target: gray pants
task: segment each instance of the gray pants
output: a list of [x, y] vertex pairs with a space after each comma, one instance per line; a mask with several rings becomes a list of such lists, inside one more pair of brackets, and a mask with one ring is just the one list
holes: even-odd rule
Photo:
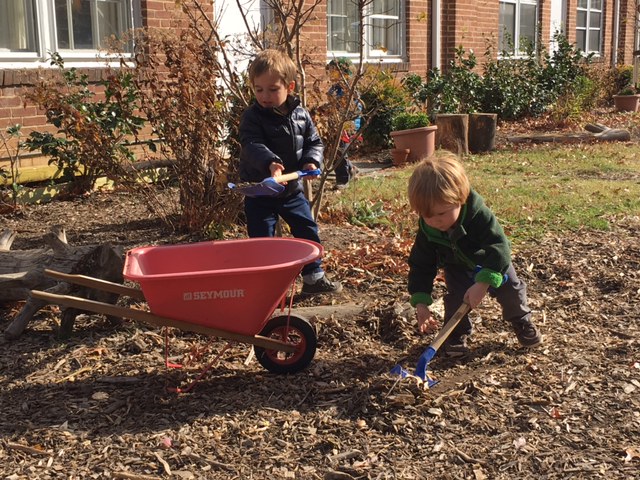
[[[506, 273], [508, 277], [507, 281], [498, 288], [490, 288], [489, 293], [501, 305], [503, 319], [513, 324], [528, 323], [532, 314], [527, 304], [526, 286], [525, 282], [519, 279], [512, 265], [510, 265]], [[444, 297], [445, 317], [445, 322], [451, 318], [463, 301], [464, 295], [469, 287], [474, 283], [474, 273], [464, 269], [447, 266], [444, 269], [447, 292]], [[450, 340], [454, 341], [464, 335], [470, 335], [472, 331], [472, 324], [466, 314], [450, 336]]]

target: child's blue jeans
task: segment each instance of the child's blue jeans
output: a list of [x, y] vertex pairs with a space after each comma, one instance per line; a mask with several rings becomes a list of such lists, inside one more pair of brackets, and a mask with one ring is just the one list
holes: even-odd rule
[[[318, 233], [318, 227], [312, 215], [309, 202], [301, 191], [294, 195], [282, 198], [276, 197], [245, 197], [245, 212], [249, 237], [273, 237], [275, 233], [275, 227], [279, 216], [289, 225], [292, 235], [296, 238], [301, 238], [321, 243]], [[321, 260], [319, 259], [304, 266], [302, 270], [302, 276], [322, 272]]]

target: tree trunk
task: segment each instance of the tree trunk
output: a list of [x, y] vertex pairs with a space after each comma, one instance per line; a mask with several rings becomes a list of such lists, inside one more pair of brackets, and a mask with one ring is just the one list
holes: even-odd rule
[[[0, 303], [11, 301], [26, 300], [25, 305], [5, 331], [5, 337], [10, 339], [17, 338], [24, 330], [35, 313], [43, 307], [45, 302], [30, 297], [30, 290], [34, 289], [61, 294], [70, 294], [115, 304], [119, 295], [53, 280], [43, 274], [45, 268], [65, 273], [83, 274], [118, 283], [123, 283], [122, 271], [124, 263], [122, 249], [108, 245], [97, 245], [72, 247], [67, 244], [66, 234], [61, 227], [53, 227], [51, 232], [44, 236], [44, 240], [50, 248], [19, 251], [11, 251], [10, 247], [16, 234], [10, 230], [4, 230], [0, 236]], [[70, 335], [74, 321], [79, 311], [72, 309], [66, 309], [61, 322], [60, 335]], [[111, 318], [112, 323], [118, 320]]]
[[495, 140], [497, 125], [497, 114], [489, 113], [473, 113], [469, 114], [468, 137], [469, 151], [472, 153], [479, 153], [493, 151], [495, 148]]
[[436, 124], [438, 128], [436, 138], [436, 147], [445, 149], [453, 152], [459, 155], [465, 155], [469, 153], [468, 138], [468, 134], [469, 114], [436, 114]]
[[508, 137], [508, 140], [513, 143], [560, 143], [564, 144], [577, 143], [591, 143], [605, 141], [630, 141], [631, 137], [630, 132], [625, 129], [612, 129], [599, 124], [588, 124], [584, 127], [588, 132], [571, 133], [565, 134], [537, 134], [520, 136]]

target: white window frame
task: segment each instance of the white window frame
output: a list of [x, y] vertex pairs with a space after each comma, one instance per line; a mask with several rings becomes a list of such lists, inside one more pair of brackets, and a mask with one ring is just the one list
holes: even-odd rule
[[[398, 4], [399, 15], [373, 14], [373, 7], [370, 3], [365, 7], [364, 18], [364, 32], [363, 34], [364, 42], [363, 61], [368, 62], [399, 63], [404, 61], [406, 54], [406, 0], [396, 0]], [[381, 49], [376, 49], [373, 44], [373, 27], [369, 20], [373, 19], [386, 20], [397, 20], [399, 26], [398, 43], [398, 54], [390, 54], [386, 51]], [[356, 52], [350, 52], [339, 50], [327, 50], [327, 57], [329, 60], [339, 57], [346, 57], [359, 62], [359, 54]], [[327, 34], [330, 35], [330, 23], [329, 2], [327, 2]], [[355, 0], [344, 0], [347, 1], [357, 1]]]
[[[528, 5], [535, 6], [534, 25], [534, 48], [537, 47], [538, 41], [538, 30], [539, 4], [538, 0], [500, 0], [499, 4], [510, 4], [515, 5], [514, 22], [514, 34], [511, 40], [514, 42], [512, 56], [518, 58], [523, 58], [527, 55], [519, 49], [522, 47], [520, 45], [521, 5], [525, 4]], [[498, 57], [502, 57], [502, 52], [506, 49], [500, 48], [498, 53]], [[499, 32], [499, 34], [503, 34], [503, 32]], [[503, 23], [500, 21], [499, 25]]]
[[[59, 52], [68, 67], [95, 67], [97, 63], [103, 65], [111, 60], [115, 62], [118, 61], [118, 57], [97, 49], [84, 49], [78, 50], [58, 49], [57, 40], [55, 31], [56, 25], [54, 0], [35, 0], [34, 5], [36, 43], [34, 52], [16, 52], [0, 51], [0, 69], [55, 68], [49, 64], [50, 52]], [[134, 28], [141, 26], [140, 0], [127, 0], [129, 4], [128, 22]], [[97, 3], [103, 0], [92, 0]], [[98, 22], [95, 15], [94, 22]], [[125, 54], [125, 58], [131, 55]]]
[[[603, 28], [605, 0], [600, 0], [600, 9], [592, 8], [592, 0], [587, 0], [587, 8], [579, 7], [579, 2], [576, 2], [577, 8], [576, 6], [577, 13], [582, 11], [586, 13], [586, 25], [583, 27], [578, 27], [577, 22], [577, 15], [576, 18], [576, 45], [585, 55], [592, 54], [599, 57], [602, 53], [603, 41]], [[598, 50], [589, 50], [590, 37], [594, 31], [597, 31], [599, 37]], [[592, 13], [600, 13], [600, 24], [596, 27], [592, 27], [590, 22]], [[581, 31], [585, 32], [585, 48], [577, 44], [577, 31]]]

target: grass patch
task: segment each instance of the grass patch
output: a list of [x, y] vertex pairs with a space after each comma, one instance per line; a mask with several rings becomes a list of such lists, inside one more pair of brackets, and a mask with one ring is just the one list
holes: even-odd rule
[[[583, 228], [607, 231], [613, 218], [628, 215], [640, 215], [640, 146], [613, 143], [579, 146], [543, 147], [515, 152], [496, 152], [486, 155], [466, 157], [464, 161], [473, 186], [484, 198], [500, 220], [511, 239], [516, 243], [540, 237], [547, 232], [573, 231]], [[391, 171], [383, 176], [361, 178], [340, 195], [331, 199], [331, 208], [345, 210], [347, 218], [357, 219], [360, 224], [367, 224], [365, 205], [379, 205], [372, 225], [390, 224], [397, 233], [415, 230], [416, 218], [409, 208], [406, 196], [406, 186], [413, 167]]]

